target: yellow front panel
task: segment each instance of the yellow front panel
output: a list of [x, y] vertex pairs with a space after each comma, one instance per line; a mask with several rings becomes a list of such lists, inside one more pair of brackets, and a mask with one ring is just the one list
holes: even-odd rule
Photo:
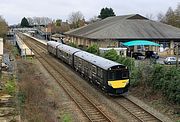
[[127, 80], [118, 80], [112, 81], [108, 81], [108, 85], [113, 87], [114, 88], [124, 88], [126, 85], [127, 83], [128, 85], [129, 79], [125, 79]]

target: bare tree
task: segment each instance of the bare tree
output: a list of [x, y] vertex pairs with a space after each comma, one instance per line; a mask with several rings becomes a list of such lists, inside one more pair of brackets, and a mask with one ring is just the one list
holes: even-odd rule
[[169, 6], [167, 13], [166, 11], [165, 18], [166, 18], [165, 21], [167, 24], [175, 26], [176, 24], [176, 17], [174, 12], [172, 8], [170, 7]]
[[180, 16], [180, 2], [177, 6], [176, 11], [175, 9], [175, 14], [178, 16]]
[[6, 36], [4, 35], [7, 33], [8, 29], [8, 25], [5, 20], [1, 15], [0, 18], [0, 37]]
[[176, 26], [180, 28], [180, 3], [179, 3], [175, 11], [176, 21]]
[[157, 16], [157, 20], [160, 22], [163, 22], [164, 24], [165, 20], [165, 15], [164, 17], [163, 13], [159, 13]]
[[152, 13], [150, 14], [146, 14], [146, 18], [150, 19], [148, 20], [153, 20], [154, 18], [153, 14]]
[[89, 23], [93, 23], [100, 20], [98, 17], [99, 16], [93, 16], [93, 17], [89, 19]]
[[27, 19], [30, 25], [47, 25], [52, 22], [52, 19], [51, 19], [47, 17], [28, 17]]
[[69, 16], [69, 23], [71, 24], [72, 28], [77, 28], [83, 26], [85, 21], [84, 18], [83, 14], [79, 11], [77, 12], [72, 12]]
[[33, 18], [29, 17], [27, 19], [29, 23], [29, 25], [32, 25], [30, 26], [34, 25], [34, 21]]

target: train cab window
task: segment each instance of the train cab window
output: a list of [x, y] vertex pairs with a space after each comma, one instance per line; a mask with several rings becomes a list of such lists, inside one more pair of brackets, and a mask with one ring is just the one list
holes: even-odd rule
[[128, 78], [129, 77], [128, 72], [122, 72], [122, 76], [123, 80], [124, 78]]
[[130, 76], [129, 75], [128, 71], [124, 71], [114, 70], [116, 71], [110, 71], [108, 74], [108, 78], [111, 80], [115, 80], [126, 79]]
[[115, 76], [116, 76], [115, 72], [111, 71], [108, 73], [108, 79], [111, 80], [115, 80]]

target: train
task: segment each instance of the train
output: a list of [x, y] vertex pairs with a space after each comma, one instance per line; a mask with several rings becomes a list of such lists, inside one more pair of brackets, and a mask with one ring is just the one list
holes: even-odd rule
[[129, 71], [127, 66], [112, 61], [96, 55], [87, 52], [58, 42], [52, 41], [48, 41], [47, 44], [47, 49], [49, 53], [50, 54], [61, 60], [67, 64], [86, 79], [91, 83], [97, 86], [101, 89], [107, 93], [111, 95], [120, 95], [128, 92], [128, 89], [130, 85]]

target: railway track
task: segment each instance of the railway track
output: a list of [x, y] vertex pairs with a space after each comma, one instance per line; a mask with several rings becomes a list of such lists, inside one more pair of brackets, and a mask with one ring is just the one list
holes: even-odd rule
[[27, 45], [32, 48], [35, 54], [35, 55], [42, 64], [51, 75], [70, 97], [82, 111], [86, 116], [89, 120], [89, 121], [96, 122], [96, 121], [100, 122], [112, 122], [112, 120], [102, 111], [93, 103], [92, 103], [90, 99], [86, 96], [71, 83], [71, 79], [72, 81], [73, 79], [65, 77], [65, 74], [62, 73], [61, 69], [57, 67], [54, 62], [52, 62], [51, 58], [47, 54], [47, 50], [45, 50], [43, 46], [38, 44], [37, 42], [27, 41], [24, 40]]
[[164, 122], [158, 118], [142, 108], [142, 107], [139, 106], [135, 103], [131, 101], [131, 100], [126, 97], [123, 97], [119, 99], [114, 99], [113, 101], [124, 109], [129, 115], [130, 116], [134, 117], [137, 121], [144, 122]]
[[[70, 79], [63, 76], [66, 75], [61, 73], [57, 68], [58, 68], [57, 65], [53, 65], [52, 62], [50, 64], [50, 60], [46, 59], [41, 57], [42, 58], [39, 58], [40, 61], [43, 65], [56, 80], [60, 85], [62, 88], [63, 86], [65, 90], [68, 94], [78, 106], [84, 113], [89, 119], [91, 121], [101, 121], [105, 122], [108, 121], [112, 121], [95, 105], [85, 96], [84, 96], [82, 92], [77, 89], [70, 81], [74, 79]], [[161, 120], [147, 111], [145, 110], [141, 107], [127, 98], [125, 97], [120, 97], [122, 98], [118, 99], [111, 98], [119, 107], [125, 110], [129, 117], [135, 118], [134, 119], [134, 121], [141, 122], [163, 122], [163, 120]], [[42, 44], [39, 44], [39, 42], [30, 43], [28, 42], [27, 44], [36, 51], [35, 49], [40, 49], [35, 52], [36, 55], [42, 55], [44, 57], [48, 57], [47, 53], [46, 46]], [[59, 81], [59, 79], [62, 79], [63, 77], [63, 81], [69, 81], [65, 83], [66, 82]], [[51, 70], [53, 66], [55, 71], [49, 70], [50, 68]], [[57, 75], [60, 75], [61, 78], [58, 78]], [[38, 53], [43, 53], [43, 55]], [[46, 66], [50, 65], [49, 66], [49, 67]], [[39, 57], [41, 56], [37, 56]], [[45, 62], [46, 60], [46, 64]], [[35, 43], [37, 44], [34, 44]], [[65, 86], [67, 87], [64, 87]], [[75, 96], [77, 97], [74, 97]]]

